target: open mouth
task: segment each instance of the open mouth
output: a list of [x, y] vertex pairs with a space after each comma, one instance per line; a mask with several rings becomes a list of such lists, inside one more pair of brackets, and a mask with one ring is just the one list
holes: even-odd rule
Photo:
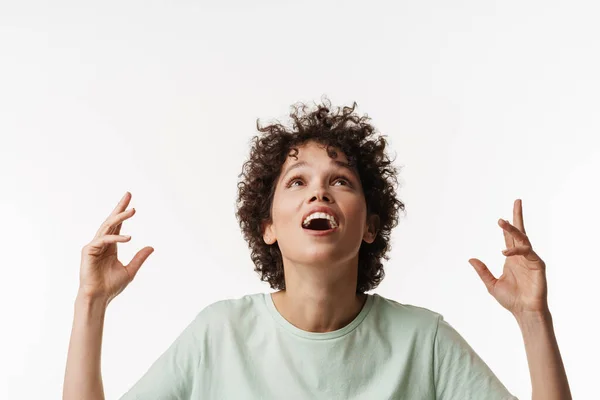
[[332, 221], [328, 219], [322, 218], [315, 218], [311, 220], [306, 224], [303, 224], [302, 228], [309, 230], [323, 231], [332, 229], [338, 226], [334, 226], [335, 223], [332, 223]]

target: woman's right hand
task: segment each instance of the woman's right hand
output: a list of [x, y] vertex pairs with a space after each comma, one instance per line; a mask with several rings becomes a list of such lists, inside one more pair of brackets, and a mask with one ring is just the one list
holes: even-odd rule
[[145, 247], [138, 252], [128, 265], [124, 265], [117, 259], [117, 242], [128, 242], [132, 237], [120, 235], [122, 223], [133, 216], [135, 212], [133, 208], [125, 211], [131, 199], [131, 194], [127, 192], [100, 228], [92, 241], [83, 247], [80, 271], [80, 282], [79, 293], [91, 299], [99, 299], [108, 303], [118, 295], [133, 280], [141, 266], [154, 250], [152, 247]]

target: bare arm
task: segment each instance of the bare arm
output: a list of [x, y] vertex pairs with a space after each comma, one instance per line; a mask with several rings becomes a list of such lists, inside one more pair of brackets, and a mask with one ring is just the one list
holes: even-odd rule
[[101, 351], [103, 328], [107, 303], [103, 300], [98, 298], [94, 299], [79, 292], [77, 296], [74, 308], [74, 317], [68, 353], [63, 391], [63, 400], [87, 399], [92, 400], [105, 400], [101, 373]]
[[137, 253], [128, 265], [123, 265], [117, 258], [117, 243], [128, 242], [132, 237], [120, 234], [123, 222], [134, 215], [135, 209], [125, 210], [131, 199], [131, 194], [127, 192], [104, 223], [100, 227], [92, 241], [83, 247], [80, 269], [80, 284], [74, 307], [74, 318], [67, 359], [63, 390], [63, 400], [83, 399], [88, 400], [105, 399], [101, 374], [101, 351], [103, 328], [107, 306], [134, 278], [144, 262], [154, 250], [152, 247], [145, 247]]
[[523, 335], [532, 384], [532, 399], [537, 400], [571, 400], [571, 395], [565, 371], [556, 339], [547, 300], [547, 291], [546, 264], [533, 249], [531, 241], [525, 231], [521, 199], [514, 201], [513, 214], [513, 224], [503, 219], [498, 219], [498, 224], [503, 230], [506, 248], [502, 252], [506, 257], [502, 275], [497, 279], [482, 261], [472, 257], [469, 261], [481, 278], [490, 294], [505, 308], [515, 316]]
[[517, 320], [523, 336], [529, 368], [532, 386], [532, 399], [557, 400], [571, 400], [572, 398], [565, 370], [555, 335], [550, 311], [542, 313], [527, 314], [517, 316]]

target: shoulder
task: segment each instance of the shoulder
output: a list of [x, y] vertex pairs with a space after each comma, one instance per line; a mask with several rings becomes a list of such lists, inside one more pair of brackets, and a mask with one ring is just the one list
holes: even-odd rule
[[438, 328], [439, 321], [444, 318], [441, 314], [428, 308], [411, 304], [404, 303], [382, 296], [378, 294], [374, 294], [376, 307], [375, 308], [376, 318], [381, 321], [385, 321], [389, 324], [393, 325], [394, 328], [398, 328], [419, 331], [430, 331], [435, 334]]
[[254, 293], [252, 294], [247, 294], [237, 298], [224, 299], [213, 302], [204, 308], [200, 313], [209, 316], [218, 315], [222, 316], [224, 315], [245, 313], [260, 306], [259, 302], [264, 302], [265, 293]]
[[202, 309], [196, 316], [193, 322], [197, 327], [210, 328], [213, 330], [220, 327], [225, 327], [234, 323], [238, 326], [243, 323], [255, 319], [264, 307], [264, 293], [253, 293], [237, 298], [224, 299], [213, 302]]

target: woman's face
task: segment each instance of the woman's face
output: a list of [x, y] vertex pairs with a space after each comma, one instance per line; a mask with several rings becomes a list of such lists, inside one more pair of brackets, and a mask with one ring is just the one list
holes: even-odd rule
[[[348, 160], [344, 154], [336, 149], [337, 158], [333, 159], [327, 155], [326, 146], [310, 141], [298, 148], [297, 159], [290, 157], [286, 159], [276, 184], [272, 207], [272, 223], [265, 225], [263, 238], [268, 245], [277, 241], [284, 260], [288, 260], [296, 264], [308, 264], [329, 265], [341, 263], [357, 258], [361, 242], [372, 243], [376, 236], [368, 229], [365, 200], [360, 180], [356, 172], [339, 164], [347, 164]], [[324, 206], [330, 209], [336, 216], [338, 226], [333, 232], [322, 236], [316, 236], [302, 226], [304, 218], [314, 207]]]

